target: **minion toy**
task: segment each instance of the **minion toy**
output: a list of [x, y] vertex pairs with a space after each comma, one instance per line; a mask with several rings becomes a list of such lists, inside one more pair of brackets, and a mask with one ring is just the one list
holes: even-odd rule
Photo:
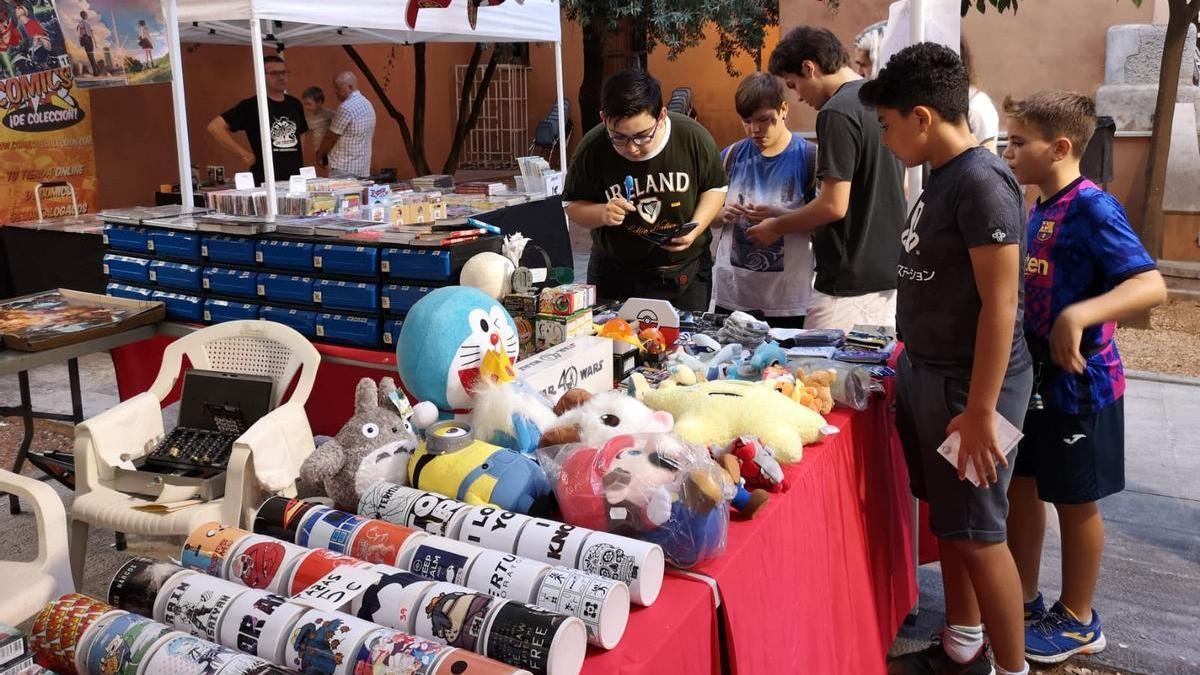
[[472, 505], [490, 504], [509, 511], [534, 515], [548, 515], [552, 499], [552, 489], [541, 467], [533, 460], [517, 452], [476, 439], [469, 425], [453, 421], [444, 421], [431, 426], [409, 462], [409, 484], [416, 488], [449, 496]]

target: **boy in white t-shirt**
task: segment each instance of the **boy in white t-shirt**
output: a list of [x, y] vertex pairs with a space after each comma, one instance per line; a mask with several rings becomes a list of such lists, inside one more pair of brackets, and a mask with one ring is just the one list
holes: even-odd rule
[[816, 147], [788, 129], [785, 122], [788, 109], [781, 80], [767, 73], [756, 72], [743, 79], [735, 95], [735, 105], [748, 136], [722, 151], [722, 159], [730, 180], [725, 206], [716, 224], [725, 225], [720, 235], [714, 267], [714, 289], [718, 312], [747, 311], [765, 320], [776, 328], [802, 328], [812, 289], [813, 259], [810, 234], [787, 234], [766, 247], [757, 245], [745, 233], [749, 227], [797, 208], [814, 197]]

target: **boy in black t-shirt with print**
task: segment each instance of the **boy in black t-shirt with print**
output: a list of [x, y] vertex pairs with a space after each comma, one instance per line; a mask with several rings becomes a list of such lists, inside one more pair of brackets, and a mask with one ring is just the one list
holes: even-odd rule
[[715, 142], [709, 133], [693, 119], [666, 111], [658, 81], [642, 70], [626, 70], [611, 77], [602, 88], [601, 124], [586, 133], [575, 153], [567, 175], [563, 197], [569, 220], [591, 231], [593, 243], [587, 278], [603, 300], [621, 300], [634, 297], [664, 299], [683, 310], [706, 311], [710, 302], [712, 266], [709, 225], [723, 207], [727, 180]]
[[[1030, 398], [1033, 374], [1022, 327], [1022, 266], [1025, 228], [1020, 187], [1003, 160], [979, 145], [967, 125], [969, 81], [959, 56], [946, 46], [922, 42], [898, 52], [874, 81], [862, 85], [860, 99], [877, 110], [885, 144], [906, 166], [932, 165], [932, 174], [900, 237], [901, 250], [898, 268], [897, 323], [906, 347], [898, 366], [898, 431], [903, 442], [913, 495], [929, 503], [931, 528], [940, 541], [947, 620], [939, 641], [923, 651], [899, 657], [888, 664], [889, 673], [958, 673], [986, 675], [993, 672], [984, 644], [982, 623], [986, 623], [999, 675], [1026, 674], [1020, 582], [1006, 539], [1007, 490], [1016, 453], [1006, 455], [998, 440], [1001, 418], [1020, 430]], [[937, 452], [940, 444], [955, 431], [960, 436], [957, 469]], [[965, 479], [970, 465], [980, 482], [977, 486]]]

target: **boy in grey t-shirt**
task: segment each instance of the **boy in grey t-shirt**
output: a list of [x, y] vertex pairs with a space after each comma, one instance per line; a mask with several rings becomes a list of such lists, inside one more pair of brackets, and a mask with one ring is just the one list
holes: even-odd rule
[[[1032, 369], [1022, 327], [1022, 266], [1025, 228], [1020, 187], [1003, 161], [979, 145], [967, 126], [968, 79], [958, 54], [940, 44], [922, 43], [901, 50], [860, 93], [863, 102], [877, 109], [885, 143], [907, 166], [932, 165], [931, 178], [898, 238], [902, 248], [898, 269], [897, 325], [906, 346], [897, 368], [897, 427], [904, 446], [912, 493], [929, 504], [931, 528], [939, 540], [946, 600], [946, 625], [939, 640], [925, 650], [891, 660], [888, 673], [954, 673], [985, 675], [993, 671], [984, 645], [982, 623], [986, 623], [999, 675], [1025, 675], [1022, 594], [1014, 560], [1006, 544], [1007, 491], [1016, 451], [1006, 454], [998, 439], [1002, 418], [1019, 430], [1023, 423], [1032, 388]], [[957, 432], [960, 441], [956, 468], [937, 451], [943, 440]], [[969, 465], [978, 477], [978, 485], [966, 480]]]
[[877, 117], [860, 102], [858, 92], [865, 82], [850, 66], [849, 56], [839, 40], [827, 29], [802, 26], [790, 31], [773, 51], [769, 64], [770, 73], [782, 78], [804, 103], [819, 110], [816, 126], [818, 140], [816, 173], [821, 186], [817, 198], [803, 207], [760, 223], [746, 234], [760, 246], [768, 246], [784, 234], [811, 233], [816, 272], [813, 296], [808, 309], [805, 327], [850, 329], [856, 324], [894, 325], [895, 321], [895, 266], [899, 252], [897, 234], [904, 223], [903, 166], [882, 145]]

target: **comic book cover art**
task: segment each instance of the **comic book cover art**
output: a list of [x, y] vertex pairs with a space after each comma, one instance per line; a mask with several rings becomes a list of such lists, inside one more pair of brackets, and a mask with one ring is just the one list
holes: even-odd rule
[[161, 4], [156, 0], [54, 0], [57, 6], [63, 41], [80, 86], [87, 88], [131, 85], [171, 81], [171, 72], [166, 31]]

